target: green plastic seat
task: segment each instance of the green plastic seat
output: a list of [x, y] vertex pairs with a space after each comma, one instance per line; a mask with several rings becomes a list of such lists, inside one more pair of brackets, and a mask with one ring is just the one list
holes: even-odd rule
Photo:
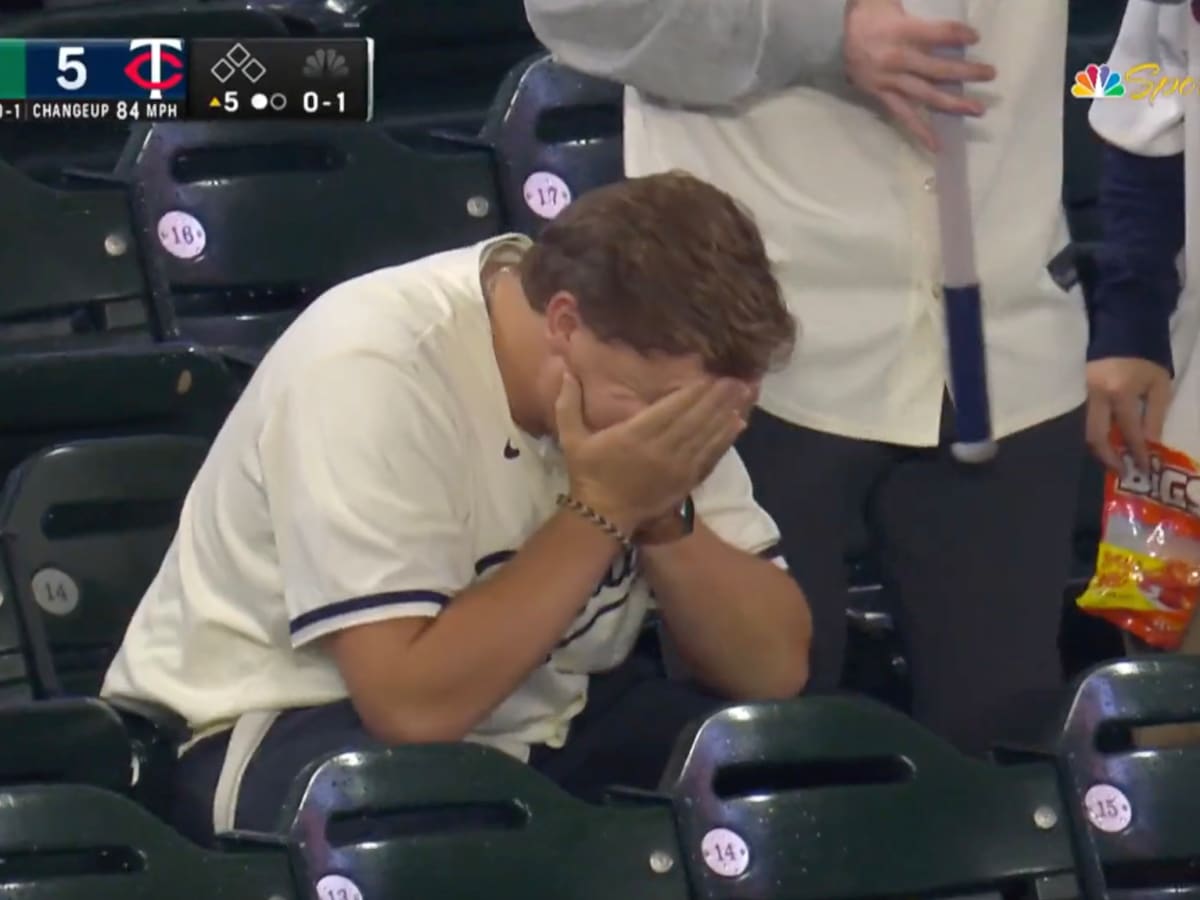
[[0, 482], [22, 460], [45, 447], [66, 441], [142, 433], [174, 433], [211, 439], [219, 429], [240, 392], [241, 377], [217, 354], [193, 345], [176, 343], [120, 346], [67, 352], [0, 353], [0, 460]]
[[872, 700], [843, 697], [815, 697], [797, 701], [726, 708], [698, 725], [693, 736], [683, 738], [663, 784], [672, 797], [695, 897], [705, 900], [865, 900], [877, 897], [942, 897], [975, 894], [1069, 899], [1078, 896], [1069, 828], [1053, 764], [1041, 762], [1002, 767], [966, 757], [906, 717]]
[[314, 895], [298, 889], [290, 871], [287, 850], [278, 844], [230, 840], [221, 850], [204, 850], [182, 838], [163, 822], [131, 800], [113, 792], [87, 785], [50, 784], [0, 787], [0, 880], [6, 896], [26, 900], [93, 900], [118, 897], [127, 900], [242, 900], [307, 900]]
[[620, 85], [571, 70], [541, 52], [516, 66], [501, 84], [480, 136], [496, 153], [508, 228], [534, 236], [549, 218], [536, 209], [550, 213], [563, 201], [559, 185], [543, 181], [526, 184], [533, 173], [549, 173], [565, 184], [570, 199], [624, 177], [622, 150], [623, 89]]
[[0, 744], [0, 792], [7, 786], [23, 783], [66, 783], [87, 784], [121, 792], [128, 791], [134, 780], [132, 742], [119, 713], [112, 706], [93, 698], [73, 698], [56, 700], [41, 700], [26, 704], [0, 706], [0, 732], [10, 737]]
[[[483, 149], [441, 145], [435, 150], [404, 145], [376, 126], [339, 123], [172, 123], [140, 128], [119, 168], [140, 190], [146, 221], [157, 223], [167, 212], [178, 211], [194, 217], [204, 232], [204, 252], [186, 261], [166, 252], [152, 233], [147, 252], [152, 253], [170, 291], [182, 334], [210, 346], [241, 351], [268, 343], [311, 298], [332, 285], [363, 273], [487, 238], [500, 230], [491, 159]], [[263, 317], [276, 325], [247, 332], [246, 317]]]
[[0, 710], [9, 705], [25, 703], [33, 698], [33, 678], [25, 640], [17, 614], [13, 588], [0, 560]]
[[0, 195], [5, 199], [0, 214], [0, 268], [5, 274], [5, 286], [0, 295], [0, 345], [18, 345], [25, 340], [75, 336], [81, 331], [79, 319], [86, 314], [90, 319], [88, 331], [95, 333], [109, 331], [109, 317], [119, 310], [131, 318], [130, 332], [146, 334], [157, 325], [142, 306], [146, 292], [144, 277], [136, 251], [127, 192], [118, 186], [59, 191], [35, 182], [11, 166], [0, 161]]
[[181, 436], [145, 435], [82, 441], [45, 449], [29, 459], [11, 474], [0, 502], [0, 536], [5, 563], [15, 589], [15, 601], [35, 641], [44, 636], [51, 662], [35, 673], [44, 696], [96, 694], [135, 608], [159, 567], [176, 528], [180, 507], [208, 448], [205, 440]]
[[571, 797], [529, 767], [488, 747], [465, 744], [402, 747], [381, 752], [345, 753], [316, 763], [298, 782], [280, 823], [293, 849], [298, 882], [323, 897], [359, 896], [325, 892], [348, 881], [366, 898], [409, 895], [450, 900], [477, 900], [481, 897], [529, 900], [687, 900], [688, 894], [669, 804], [595, 806]]
[[1066, 710], [1056, 753], [1081, 843], [1081, 870], [1090, 900], [1178, 900], [1200, 897], [1200, 828], [1196, 827], [1200, 804], [1200, 745], [1168, 747], [1134, 746], [1130, 729], [1164, 724], [1200, 723], [1200, 658], [1174, 655], [1124, 660], [1097, 667], [1080, 679]]
[[410, 126], [478, 129], [498, 84], [510, 68], [541, 48], [528, 24], [521, 0], [471, 0], [451, 4], [440, 0], [361, 0], [335, 5], [316, 0], [302, 0], [291, 8], [302, 12], [324, 33], [333, 33], [338, 23], [331, 21], [331, 8], [342, 9], [341, 26], [375, 38], [376, 116], [380, 122]]

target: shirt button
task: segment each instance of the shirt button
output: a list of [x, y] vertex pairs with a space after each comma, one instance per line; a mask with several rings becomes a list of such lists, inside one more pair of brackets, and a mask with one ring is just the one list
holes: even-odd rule
[[938, 286], [933, 286], [930, 290], [931, 295], [936, 299], [941, 300], [943, 297], [943, 289]]
[[936, 184], [935, 180], [932, 176], [924, 180], [924, 187], [925, 191], [931, 193], [935, 190]]

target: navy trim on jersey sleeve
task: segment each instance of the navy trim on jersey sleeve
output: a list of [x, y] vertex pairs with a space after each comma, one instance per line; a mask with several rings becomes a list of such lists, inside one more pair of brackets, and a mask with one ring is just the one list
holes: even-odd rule
[[450, 598], [446, 595], [439, 592], [420, 590], [383, 593], [353, 598], [333, 603], [305, 613], [291, 620], [289, 624], [289, 631], [294, 635], [302, 630], [320, 622], [347, 615], [391, 605], [427, 604], [431, 603], [441, 607], [446, 605]]

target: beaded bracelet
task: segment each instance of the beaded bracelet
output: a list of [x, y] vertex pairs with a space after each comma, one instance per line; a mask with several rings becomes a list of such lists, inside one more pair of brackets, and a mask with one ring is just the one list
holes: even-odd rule
[[566, 494], [560, 494], [557, 498], [558, 507], [567, 509], [580, 515], [598, 527], [611, 537], [616, 540], [626, 549], [632, 548], [633, 540], [608, 519], [589, 506]]

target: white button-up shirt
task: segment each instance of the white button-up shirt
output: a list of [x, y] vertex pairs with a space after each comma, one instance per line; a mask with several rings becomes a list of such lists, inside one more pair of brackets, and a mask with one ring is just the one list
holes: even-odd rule
[[[788, 52], [781, 38], [803, 32], [812, 46], [819, 26], [833, 49], [840, 45], [840, 3], [736, 3], [706, 0], [675, 3], [526, 0], [538, 36], [567, 64], [628, 83], [625, 120], [626, 171], [630, 176], [683, 168], [729, 191], [755, 214], [801, 332], [791, 364], [765, 382], [761, 404], [767, 411], [797, 424], [849, 437], [918, 446], [936, 444], [948, 373], [942, 302], [937, 199], [933, 160], [846, 88], [815, 69], [838, 55], [811, 51], [785, 79], [777, 59]], [[977, 260], [981, 280], [994, 431], [998, 438], [1072, 410], [1083, 402], [1087, 324], [1081, 292], [1059, 288], [1046, 267], [1070, 242], [1060, 198], [1067, 4], [1042, 0], [966, 0], [967, 18], [983, 37], [970, 56], [996, 65], [998, 78], [977, 92], [990, 103], [985, 117], [971, 123], [968, 153]], [[615, 22], [629, 7], [661, 10], [658, 23], [641, 22], [640, 35]], [[743, 9], [740, 23], [711, 14], [730, 5]], [[777, 24], [783, 15], [811, 18], [811, 28]], [[712, 105], [703, 105], [705, 84], [713, 86]]]

